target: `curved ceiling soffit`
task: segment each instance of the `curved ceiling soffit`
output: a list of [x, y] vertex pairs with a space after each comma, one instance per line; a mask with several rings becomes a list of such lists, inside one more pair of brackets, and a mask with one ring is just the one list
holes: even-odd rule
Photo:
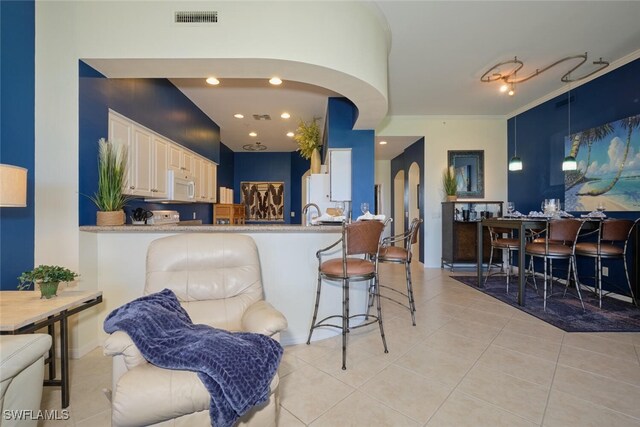
[[358, 77], [342, 71], [315, 64], [283, 59], [257, 58], [196, 58], [136, 59], [92, 59], [84, 58], [83, 60], [109, 78], [205, 78], [211, 75], [214, 69], [217, 79], [232, 78], [261, 78], [268, 79], [275, 75], [286, 81], [294, 81], [309, 84], [328, 89], [345, 97], [353, 103], [359, 112], [353, 129], [375, 129], [386, 116], [388, 109], [388, 95], [385, 87], [380, 89]]

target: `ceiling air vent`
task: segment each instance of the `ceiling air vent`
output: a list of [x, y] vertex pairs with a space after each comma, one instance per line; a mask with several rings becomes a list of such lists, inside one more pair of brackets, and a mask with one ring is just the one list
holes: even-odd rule
[[257, 114], [253, 114], [253, 118], [256, 120], [271, 120], [271, 118], [269, 114], [263, 114], [261, 115]]
[[218, 23], [218, 15], [217, 11], [180, 11], [175, 13], [175, 23]]

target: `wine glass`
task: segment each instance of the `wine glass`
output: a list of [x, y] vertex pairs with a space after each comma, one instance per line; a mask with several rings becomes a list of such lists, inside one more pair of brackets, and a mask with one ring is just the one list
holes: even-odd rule
[[515, 209], [515, 203], [513, 202], [507, 202], [507, 211], [508, 215], [510, 215], [514, 213]]
[[369, 211], [369, 204], [365, 202], [363, 202], [362, 204], [361, 202], [360, 208], [363, 214], [367, 214]]
[[336, 202], [335, 207], [337, 216], [342, 216], [344, 212], [345, 206], [344, 202]]
[[597, 205], [596, 209], [599, 213], [603, 213], [604, 212], [606, 208], [604, 203], [602, 202], [598, 202]]

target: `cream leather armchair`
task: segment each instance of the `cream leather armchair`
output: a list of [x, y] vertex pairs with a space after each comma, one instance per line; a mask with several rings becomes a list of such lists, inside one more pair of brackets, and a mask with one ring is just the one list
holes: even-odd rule
[[[23, 335], [6, 335], [0, 336], [0, 426], [4, 427], [15, 426], [37, 426], [37, 415], [40, 408], [43, 385], [44, 365], [44, 358], [52, 343], [51, 336], [44, 334], [27, 334]], [[15, 418], [21, 410], [23, 417], [28, 416], [28, 410], [32, 411], [32, 419], [19, 420]]]
[[[176, 235], [155, 240], [150, 244], [147, 255], [145, 295], [168, 288], [174, 292], [194, 323], [201, 323], [228, 330], [261, 333], [278, 340], [280, 331], [287, 328], [287, 320], [264, 299], [259, 258], [256, 245], [251, 237], [232, 233], [217, 234], [195, 233]], [[210, 396], [196, 373], [158, 368], [147, 362], [126, 333], [118, 331], [108, 337], [104, 345], [104, 353], [113, 357], [112, 426], [164, 425], [181, 426], [210, 425], [209, 408]], [[272, 380], [269, 400], [241, 418], [240, 425], [275, 426], [278, 407], [278, 374]]]

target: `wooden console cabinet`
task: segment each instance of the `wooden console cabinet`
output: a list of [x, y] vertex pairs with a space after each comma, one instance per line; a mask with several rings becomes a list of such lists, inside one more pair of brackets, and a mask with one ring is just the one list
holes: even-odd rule
[[214, 204], [213, 219], [213, 225], [229, 224], [230, 225], [245, 224], [246, 213], [245, 212], [245, 204]]
[[[477, 260], [477, 222], [488, 216], [495, 217], [502, 216], [502, 201], [455, 201], [455, 202], [442, 202], [442, 249], [441, 268], [448, 267], [453, 271], [454, 265], [461, 264], [469, 264], [468, 268], [476, 266]], [[490, 240], [489, 233], [485, 232], [483, 239], [483, 263], [488, 263], [490, 251]]]

